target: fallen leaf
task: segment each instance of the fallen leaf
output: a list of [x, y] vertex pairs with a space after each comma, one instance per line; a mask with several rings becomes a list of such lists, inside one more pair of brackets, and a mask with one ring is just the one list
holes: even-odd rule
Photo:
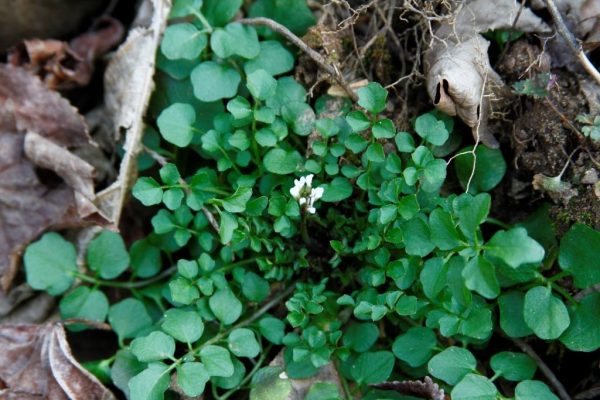
[[35, 39], [25, 40], [10, 50], [8, 54], [9, 63], [16, 66], [22, 66], [32, 73], [39, 76], [50, 89], [68, 89], [78, 86], [84, 86], [88, 84], [94, 71], [94, 61], [109, 50], [119, 42], [123, 34], [123, 26], [118, 20], [105, 16], [95, 21], [91, 31], [82, 34], [75, 38], [69, 43], [51, 39], [45, 40]]
[[169, 2], [158, 0], [145, 0], [140, 6], [133, 29], [131, 29], [126, 40], [112, 58], [105, 73], [105, 106], [112, 122], [115, 138], [124, 133], [125, 137], [124, 148], [125, 152], [119, 168], [119, 175], [115, 182], [97, 195], [99, 207], [110, 220], [115, 223], [119, 221], [123, 205], [136, 178], [137, 168], [136, 160], [142, 148], [141, 144], [144, 128], [143, 120], [154, 86], [155, 57], [170, 9]]
[[[498, 142], [487, 129], [487, 122], [494, 104], [510, 93], [499, 76], [491, 67], [487, 51], [490, 43], [479, 34], [488, 30], [503, 29], [511, 29], [520, 4], [512, 0], [493, 1], [489, 0], [475, 0], [459, 5], [451, 22], [442, 23], [435, 31], [431, 46], [426, 52], [424, 58], [428, 92], [436, 108], [452, 116], [459, 116], [472, 130], [473, 137], [488, 146], [494, 148], [498, 147]], [[547, 32], [550, 28], [528, 8], [524, 8], [514, 28], [526, 32]]]
[[0, 326], [0, 346], [3, 350], [0, 355], [0, 397], [4, 399], [46, 399], [59, 400], [63, 399], [82, 400], [110, 400], [115, 399], [114, 395], [76, 361], [71, 352], [62, 323], [49, 323], [44, 325], [22, 325], [5, 324]]
[[373, 387], [385, 390], [393, 390], [401, 394], [425, 399], [438, 400], [445, 400], [445, 395], [444, 390], [440, 388], [438, 384], [434, 383], [432, 379], [428, 376], [426, 376], [423, 381], [415, 380], [399, 381], [385, 382], [378, 384], [370, 385]]
[[[75, 108], [57, 93], [46, 88], [39, 79], [29, 74], [22, 68], [0, 65], [0, 166], [0, 289], [7, 291], [17, 272], [20, 255], [27, 244], [47, 229], [83, 226], [87, 224], [99, 224], [106, 225], [107, 221], [94, 206], [93, 169], [89, 164], [69, 152], [68, 148], [80, 146], [90, 142], [85, 123]], [[43, 179], [39, 177], [38, 173], [43, 173]], [[58, 176], [53, 177], [49, 170]]]

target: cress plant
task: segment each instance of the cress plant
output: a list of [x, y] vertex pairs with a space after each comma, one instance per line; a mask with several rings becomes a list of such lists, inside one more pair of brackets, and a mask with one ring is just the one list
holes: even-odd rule
[[[387, 108], [387, 91], [376, 82], [358, 89], [358, 104], [324, 95], [312, 103], [305, 88], [290, 75], [295, 65], [295, 52], [271, 32], [232, 21], [242, 1], [177, 0], [158, 55], [157, 91], [149, 112], [156, 115], [156, 131], [149, 127], [144, 143], [170, 161], [151, 174], [152, 159], [140, 158], [140, 170], [149, 171], [136, 182], [132, 196], [153, 210], [150, 234], [127, 247], [119, 233], [103, 231], [88, 244], [84, 266], [77, 266], [75, 246], [56, 233], [47, 233], [25, 250], [24, 261], [29, 285], [61, 298], [61, 316], [109, 323], [118, 337], [120, 349], [114, 356], [90, 366], [95, 373], [106, 376], [132, 400], [162, 399], [168, 389], [193, 397], [210, 392], [213, 398], [226, 399], [250, 388], [250, 399], [283, 400], [292, 390], [289, 380], [310, 377], [331, 362], [340, 372], [344, 393], [328, 382], [313, 385], [307, 399], [335, 399], [361, 395], [365, 399], [395, 398], [392, 394], [371, 389], [370, 384], [432, 375], [455, 399], [504, 399], [493, 381], [501, 378], [515, 384], [515, 400], [556, 399], [527, 354], [505, 350], [486, 358], [477, 358], [493, 335], [521, 338], [531, 336], [563, 344], [568, 350], [589, 352], [600, 348], [600, 293], [592, 292], [577, 300], [558, 282], [568, 277], [579, 290], [600, 283], [600, 232], [575, 224], [558, 243], [546, 214], [541, 210], [522, 223], [511, 227], [489, 218], [492, 199], [488, 192], [502, 180], [506, 167], [500, 151], [479, 146], [474, 174], [471, 148], [460, 150], [452, 119], [434, 110], [413, 119], [411, 132], [398, 132]], [[301, 35], [314, 20], [303, 2], [260, 0], [251, 5], [250, 14], [274, 17]], [[453, 160], [458, 181], [468, 193], [451, 194], [441, 190], [447, 176], [449, 155], [463, 153]], [[285, 367], [267, 365], [281, 349]], [[119, 300], [111, 302], [104, 291], [120, 289]], [[72, 329], [87, 329], [80, 323]]]

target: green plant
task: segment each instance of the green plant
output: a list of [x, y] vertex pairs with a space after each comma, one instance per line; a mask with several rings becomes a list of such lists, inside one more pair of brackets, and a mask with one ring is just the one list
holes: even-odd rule
[[[64, 296], [60, 302], [61, 316], [109, 323], [119, 339], [120, 351], [97, 364], [109, 369], [113, 383], [132, 399], [160, 399], [168, 389], [195, 397], [209, 390], [213, 398], [227, 399], [248, 388], [252, 399], [284, 399], [292, 388], [288, 380], [309, 377], [331, 362], [339, 370], [345, 393], [326, 383], [315, 384], [306, 398], [382, 398], [368, 385], [430, 374], [451, 390], [453, 400], [504, 398], [493, 383], [498, 379], [516, 382], [515, 400], [556, 398], [543, 382], [535, 380], [536, 366], [526, 354], [504, 351], [490, 357], [480, 350], [496, 333], [515, 338], [530, 336], [559, 341], [574, 352], [600, 349], [600, 294], [592, 292], [577, 301], [559, 282], [568, 276], [580, 290], [600, 283], [600, 264], [594, 250], [600, 247], [600, 232], [577, 224], [557, 243], [551, 227], [540, 212], [519, 226], [507, 226], [489, 217], [492, 198], [487, 192], [500, 182], [505, 168], [501, 153], [480, 147], [472, 179], [473, 152], [456, 156], [458, 181], [472, 180], [472, 192], [459, 194], [442, 194], [451, 139], [454, 134], [452, 119], [437, 112], [424, 113], [413, 120], [413, 132], [397, 132], [393, 121], [386, 117], [387, 91], [375, 82], [358, 90], [358, 108], [347, 99], [324, 96], [309, 104], [306, 90], [290, 76], [280, 76], [293, 70], [295, 55], [271, 34], [230, 21], [242, 2], [197, 1], [176, 1], [171, 16], [187, 20], [167, 28], [159, 56], [158, 88], [151, 109], [163, 141], [152, 148], [170, 159], [152, 176], [139, 177], [132, 196], [156, 211], [150, 222], [154, 231], [128, 248], [118, 233], [103, 231], [88, 245], [84, 267], [77, 266], [75, 246], [51, 232], [27, 248], [24, 258], [28, 281], [33, 288]], [[282, 18], [286, 15], [269, 1], [259, 1], [252, 7]], [[281, 348], [286, 367], [264, 366]], [[120, 300], [111, 304], [104, 288], [120, 289]]]
[[596, 142], [600, 142], [600, 117], [598, 116], [593, 117], [589, 115], [585, 114], [581, 114], [576, 117], [576, 121], [581, 123], [584, 125], [581, 130], [583, 134], [587, 137], [589, 137], [592, 141]]

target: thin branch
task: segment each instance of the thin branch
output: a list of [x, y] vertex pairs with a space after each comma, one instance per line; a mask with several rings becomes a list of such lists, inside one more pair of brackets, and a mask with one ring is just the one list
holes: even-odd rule
[[600, 73], [586, 56], [581, 45], [581, 44], [569, 30], [566, 25], [555, 4], [554, 0], [545, 0], [545, 4], [553, 19], [556, 29], [566, 42], [568, 46], [583, 67], [592, 77], [600, 85]]
[[533, 349], [531, 346], [522, 340], [517, 338], [510, 338], [512, 342], [516, 344], [519, 348], [533, 359], [536, 363], [544, 375], [557, 392], [562, 400], [571, 400], [571, 398], [567, 392], [562, 384], [555, 375], [541, 358]]
[[248, 25], [252, 25], [265, 26], [280, 34], [304, 52], [312, 59], [326, 72], [333, 77], [340, 86], [342, 86], [348, 95], [353, 101], [357, 101], [357, 96], [354, 92], [348, 85], [341, 74], [330, 64], [326, 60], [322, 55], [310, 47], [297, 36], [284, 26], [271, 19], [262, 17], [258, 17], [256, 18], [247, 18], [238, 20], [237, 22]]

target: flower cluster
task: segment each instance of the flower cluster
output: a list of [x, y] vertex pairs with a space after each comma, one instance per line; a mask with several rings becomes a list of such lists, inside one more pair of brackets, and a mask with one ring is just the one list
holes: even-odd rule
[[298, 201], [301, 206], [305, 206], [308, 212], [314, 214], [316, 210], [313, 204], [322, 197], [324, 193], [324, 189], [322, 187], [312, 188], [312, 181], [314, 174], [310, 174], [294, 180], [294, 186], [290, 190], [290, 194]]

